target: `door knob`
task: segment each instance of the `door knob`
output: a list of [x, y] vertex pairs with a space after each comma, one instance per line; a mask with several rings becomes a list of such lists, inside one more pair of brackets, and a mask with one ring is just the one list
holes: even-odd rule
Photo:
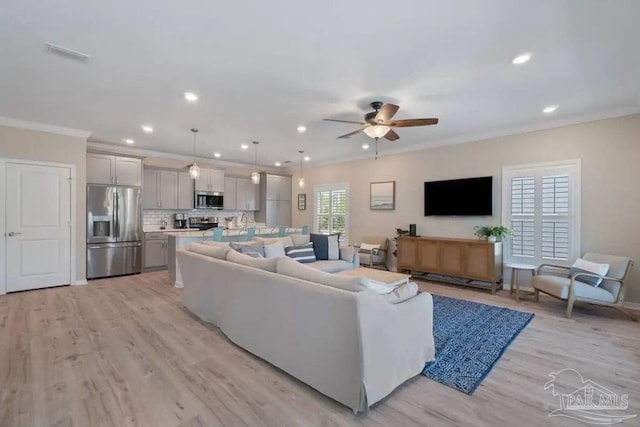
[[6, 234], [10, 237], [11, 237], [22, 234], [23, 233], [15, 232], [10, 232]]

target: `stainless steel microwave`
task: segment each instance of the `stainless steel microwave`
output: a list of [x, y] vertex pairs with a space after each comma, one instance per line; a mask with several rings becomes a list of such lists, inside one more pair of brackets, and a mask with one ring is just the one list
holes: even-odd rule
[[196, 209], [223, 210], [224, 206], [223, 201], [223, 193], [221, 192], [195, 191], [194, 204]]

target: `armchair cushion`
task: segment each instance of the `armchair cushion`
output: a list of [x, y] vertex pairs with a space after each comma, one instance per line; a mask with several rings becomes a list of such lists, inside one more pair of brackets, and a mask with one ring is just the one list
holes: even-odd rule
[[[570, 278], [562, 277], [551, 275], [535, 275], [532, 280], [533, 287], [539, 290], [562, 299], [569, 299]], [[577, 298], [594, 300], [612, 303], [616, 301], [616, 296], [607, 290], [601, 287], [595, 287], [575, 280], [574, 285], [574, 294]]]
[[[569, 277], [571, 277], [577, 273], [590, 273], [602, 276], [606, 276], [609, 269], [609, 264], [601, 264], [589, 261], [580, 258], [575, 261], [570, 270]], [[579, 276], [574, 280], [580, 281], [589, 285], [596, 287], [600, 285], [603, 279], [590, 276]]]
[[[632, 260], [627, 257], [617, 256], [595, 253], [585, 253], [583, 257], [584, 259], [592, 262], [609, 264], [610, 266], [607, 276], [622, 280]], [[607, 290], [617, 297], [619, 293], [621, 286], [620, 282], [608, 280], [605, 279], [599, 287]]]

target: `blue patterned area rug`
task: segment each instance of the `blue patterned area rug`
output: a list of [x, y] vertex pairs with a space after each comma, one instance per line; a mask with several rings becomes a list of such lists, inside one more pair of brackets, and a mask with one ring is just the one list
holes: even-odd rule
[[468, 394], [472, 394], [487, 375], [511, 343], [533, 318], [534, 314], [478, 303], [441, 296], [433, 295], [434, 315], [434, 335], [436, 354], [436, 360], [426, 364], [422, 373], [429, 378]]

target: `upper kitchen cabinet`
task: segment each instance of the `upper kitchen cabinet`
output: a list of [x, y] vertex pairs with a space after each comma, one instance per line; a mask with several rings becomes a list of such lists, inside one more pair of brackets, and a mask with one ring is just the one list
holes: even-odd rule
[[291, 201], [291, 177], [286, 176], [266, 174], [266, 199], [268, 200]]
[[178, 172], [178, 209], [194, 209], [194, 184], [193, 180], [188, 172]]
[[258, 210], [260, 205], [259, 200], [259, 186], [254, 184], [247, 178], [236, 178], [236, 189], [235, 193], [236, 203], [236, 210], [243, 210], [254, 211]]
[[149, 169], [145, 167], [144, 174], [143, 203], [143, 209], [177, 209], [179, 197], [178, 194], [178, 174], [176, 171]]
[[88, 153], [86, 169], [87, 171], [87, 183], [92, 184], [111, 184], [133, 186], [142, 186], [142, 163], [140, 159], [125, 157], [102, 154]]
[[225, 182], [224, 175], [224, 171], [220, 170], [200, 168], [200, 177], [195, 181], [195, 191], [220, 192], [220, 193], [224, 192]]
[[224, 193], [223, 200], [224, 210], [229, 211], [236, 210], [236, 178], [232, 177], [225, 177], [224, 180], [225, 183], [224, 188]]

